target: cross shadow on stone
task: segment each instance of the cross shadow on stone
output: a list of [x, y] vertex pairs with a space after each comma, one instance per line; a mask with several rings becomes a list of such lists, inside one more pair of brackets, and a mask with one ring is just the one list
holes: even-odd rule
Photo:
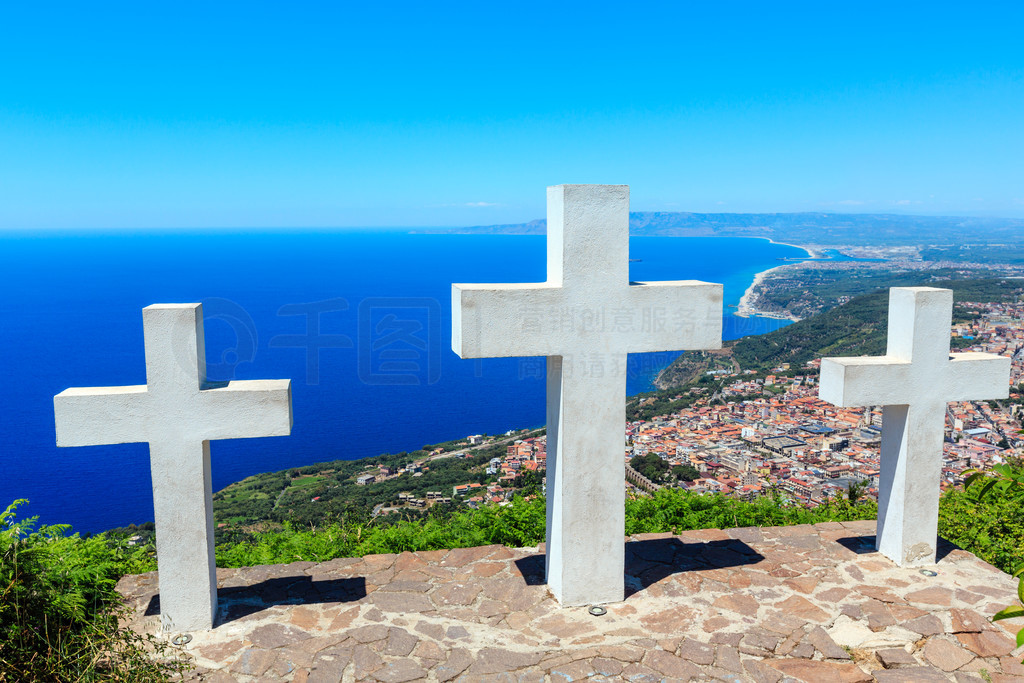
[[[863, 535], [861, 536], [849, 536], [836, 539], [836, 542], [854, 553], [860, 555], [865, 554], [878, 553], [877, 546], [877, 537], [874, 535]], [[936, 556], [936, 562], [940, 561], [952, 552], [961, 548], [955, 544], [940, 537], [937, 537]]]
[[[632, 541], [625, 544], [625, 561], [624, 584], [626, 596], [632, 595], [665, 578], [678, 573], [695, 570], [736, 567], [760, 562], [765, 558], [744, 542], [733, 539], [700, 543], [686, 543], [675, 537], [662, 539]], [[516, 560], [515, 563], [527, 586], [545, 584], [545, 554], [538, 554]]]
[[[365, 577], [356, 577], [322, 580], [316, 580], [307, 575], [296, 575], [268, 579], [251, 585], [222, 588], [218, 591], [219, 600], [216, 626], [262, 611], [276, 605], [289, 605], [354, 602], [367, 596]], [[152, 597], [145, 612], [146, 617], [160, 614], [160, 602], [158, 593]]]
[[637, 593], [672, 575], [695, 570], [727, 568], [756, 564], [766, 558], [741, 540], [732, 539], [692, 543], [686, 543], [678, 538], [669, 538], [633, 541], [626, 544], [625, 567], [625, 591], [627, 596]]
[[519, 572], [522, 576], [526, 584], [531, 586], [542, 585], [545, 583], [545, 574], [546, 554], [538, 554], [515, 560], [515, 564]]
[[858, 555], [876, 553], [876, 535], [868, 536], [849, 536], [836, 539], [837, 543], [854, 553]]

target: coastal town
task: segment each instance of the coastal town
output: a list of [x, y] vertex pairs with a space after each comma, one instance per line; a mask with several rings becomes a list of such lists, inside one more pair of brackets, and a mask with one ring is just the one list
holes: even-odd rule
[[[626, 486], [638, 496], [668, 486], [748, 498], [775, 493], [812, 508], [833, 497], [847, 495], [852, 484], [862, 497], [878, 499], [882, 408], [839, 408], [818, 398], [817, 376], [820, 358], [799, 367], [781, 365], [768, 374], [743, 371], [710, 370], [718, 381], [714, 391], [699, 385], [686, 390], [700, 394], [690, 407], [649, 420], [628, 422], [625, 432]], [[1008, 401], [949, 403], [946, 415], [946, 436], [943, 448], [942, 488], [962, 483], [966, 472], [1002, 463], [1024, 442], [1019, 433], [1024, 402], [1021, 392], [1012, 389]], [[976, 314], [974, 321], [954, 325], [950, 335], [958, 350], [995, 353], [1012, 358], [1011, 385], [1016, 388], [1024, 378], [1024, 303], [967, 303], [962, 305]], [[503, 457], [492, 458], [487, 469], [497, 480], [493, 483], [456, 485], [451, 499], [473, 506], [486, 502], [505, 503], [517, 492], [513, 484], [522, 472], [546, 469], [546, 439], [544, 435], [510, 442]], [[653, 455], [667, 463], [669, 472], [682, 468], [700, 475], [669, 481], [653, 481], [630, 466], [634, 459]]]

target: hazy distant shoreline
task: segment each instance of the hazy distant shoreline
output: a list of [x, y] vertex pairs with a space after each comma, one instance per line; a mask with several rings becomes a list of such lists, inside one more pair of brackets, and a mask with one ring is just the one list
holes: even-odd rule
[[[681, 212], [634, 212], [629, 215], [629, 231], [632, 236], [713, 237], [754, 237], [770, 239], [779, 244], [842, 244], [856, 246], [919, 246], [925, 244], [943, 244], [960, 242], [965, 234], [979, 244], [1007, 244], [1024, 245], [1024, 219], [1003, 217], [939, 216], [806, 212], [784, 213], [703, 213]], [[546, 233], [546, 219], [536, 219], [525, 223], [482, 225], [461, 227], [415, 229], [415, 232], [457, 234], [524, 234], [541, 235]]]

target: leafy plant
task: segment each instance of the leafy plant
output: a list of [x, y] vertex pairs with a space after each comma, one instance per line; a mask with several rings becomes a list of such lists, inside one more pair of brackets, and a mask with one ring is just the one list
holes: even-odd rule
[[[977, 487], [974, 493], [977, 500], [995, 499], [1010, 505], [1018, 512], [1024, 499], [1024, 467], [1020, 467], [1018, 462], [1018, 467], [1011, 464], [1004, 464], [993, 466], [991, 474], [975, 471], [965, 480], [964, 488], [969, 491], [973, 487]], [[993, 615], [992, 620], [996, 621], [1024, 616], [1024, 565], [1018, 565], [1012, 575], [1018, 579], [1017, 595], [1019, 604], [1008, 606]], [[1018, 647], [1024, 644], [1024, 628], [1017, 632], [1016, 643]], [[1021, 535], [1014, 538], [1018, 553], [1020, 549]]]
[[[316, 528], [302, 529], [287, 523], [282, 531], [257, 533], [245, 540], [219, 544], [217, 548], [218, 567], [235, 567], [288, 562], [299, 560], [324, 561], [338, 557], [360, 557], [367, 554], [444, 549], [496, 544], [518, 547], [535, 545], [545, 540], [546, 510], [544, 498], [516, 498], [508, 505], [484, 505], [479, 508], [443, 509], [440, 515], [431, 514], [425, 518], [389, 520], [380, 516], [371, 522], [338, 520]], [[743, 526], [769, 526], [875, 518], [878, 506], [871, 502], [852, 504], [847, 499], [837, 499], [812, 510], [786, 503], [778, 496], [746, 501], [717, 494], [700, 494], [666, 487], [653, 496], [628, 498], [625, 509], [625, 531], [629, 534]]]
[[852, 481], [848, 484], [846, 496], [847, 499], [851, 505], [855, 504], [864, 497], [868, 487], [868, 482], [865, 480], [861, 481]]
[[86, 539], [70, 534], [68, 525], [43, 526], [34, 531], [36, 518], [16, 521], [16, 508], [27, 501], [17, 500], [0, 513], [0, 682], [47, 681], [67, 682], [112, 681], [162, 681], [189, 668], [167, 644], [118, 625], [128, 614], [115, 588], [117, 580], [125, 573], [150, 569], [152, 562], [145, 549], [133, 548], [102, 535]]
[[236, 567], [307, 560], [324, 561], [338, 557], [359, 557], [370, 554], [471, 547], [492, 544], [515, 546], [534, 545], [544, 540], [546, 512], [544, 500], [536, 498], [526, 499], [517, 497], [509, 506], [485, 505], [477, 509], [463, 508], [453, 512], [450, 508], [443, 508], [442, 513], [419, 519], [389, 519], [383, 517], [368, 521], [339, 519], [321, 526], [303, 529], [286, 522], [282, 531], [257, 533], [244, 540], [217, 545], [217, 562], [220, 567]]
[[871, 502], [851, 504], [845, 499], [832, 500], [814, 509], [787, 503], [779, 496], [767, 496], [748, 501], [719, 494], [698, 494], [678, 489], [660, 489], [651, 497], [644, 496], [628, 498], [626, 504], [626, 530], [628, 534], [659, 532], [678, 533], [685, 530], [755, 526], [775, 526], [816, 523], [830, 521], [845, 521], [876, 518], [877, 506]]

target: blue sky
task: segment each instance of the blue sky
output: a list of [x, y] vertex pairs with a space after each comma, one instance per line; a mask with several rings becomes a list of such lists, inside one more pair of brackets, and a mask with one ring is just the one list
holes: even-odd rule
[[524, 221], [544, 215], [544, 186], [566, 182], [628, 183], [634, 210], [724, 212], [775, 211], [837, 211], [1024, 216], [1024, 53], [1019, 45], [1024, 3], [936, 3], [542, 2], [490, 3], [467, 3], [3, 3], [0, 7], [0, 228], [372, 226], [473, 225]]

